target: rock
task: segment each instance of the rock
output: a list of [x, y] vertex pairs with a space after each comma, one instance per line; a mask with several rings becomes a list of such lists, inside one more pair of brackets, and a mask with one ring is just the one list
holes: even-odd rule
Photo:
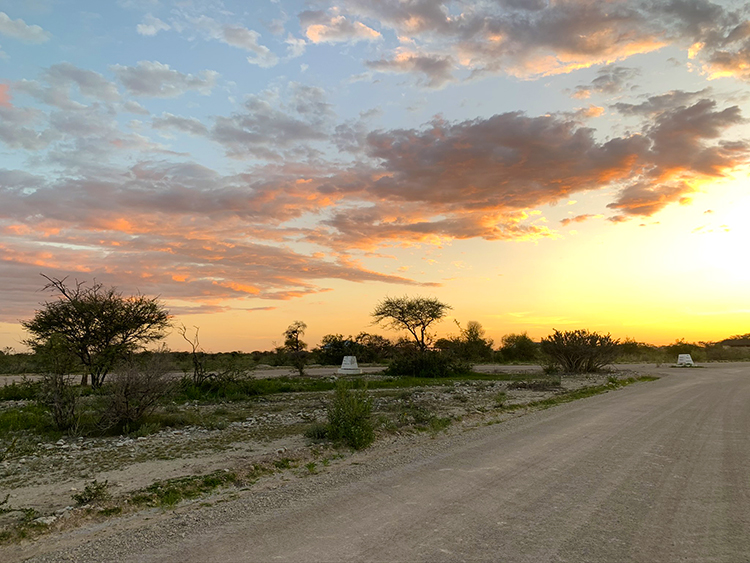
[[44, 517], [40, 517], [33, 520], [34, 523], [49, 525], [56, 521], [58, 517], [54, 516], [48, 516]]

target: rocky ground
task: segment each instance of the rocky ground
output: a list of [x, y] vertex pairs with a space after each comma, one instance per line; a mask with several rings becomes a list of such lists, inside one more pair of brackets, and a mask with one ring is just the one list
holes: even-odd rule
[[[188, 476], [199, 476], [224, 472], [242, 476], [230, 486], [217, 489], [210, 497], [203, 496], [181, 505], [213, 504], [229, 498], [331, 470], [351, 457], [351, 451], [305, 437], [304, 432], [317, 422], [324, 422], [331, 392], [273, 394], [247, 402], [204, 405], [186, 403], [173, 407], [205, 414], [210, 423], [140, 435], [94, 438], [70, 436], [52, 442], [24, 440], [11, 449], [0, 464], [0, 504], [0, 531], [6, 530], [6, 554], [11, 556], [19, 541], [18, 529], [22, 529], [20, 542], [41, 541], [82, 527], [123, 525], [133, 513], [154, 508], [129, 508], [127, 499], [157, 482]], [[463, 428], [497, 422], [523, 415], [527, 405], [584, 387], [607, 384], [613, 376], [623, 378], [633, 374], [627, 371], [582, 377], [563, 377], [561, 388], [533, 382], [533, 377], [541, 377], [540, 369], [526, 366], [515, 371], [528, 372], [529, 381], [479, 380], [457, 381], [445, 386], [371, 391], [379, 445], [422, 435], [428, 439]], [[115, 504], [83, 504], [73, 500], [95, 481], [106, 484]], [[1, 409], [15, 409], [23, 402], [0, 402]], [[483, 366], [479, 370], [488, 373], [506, 369], [498, 366]], [[374, 380], [383, 376], [376, 373], [363, 376]], [[235, 421], [222, 423], [222, 414]]]

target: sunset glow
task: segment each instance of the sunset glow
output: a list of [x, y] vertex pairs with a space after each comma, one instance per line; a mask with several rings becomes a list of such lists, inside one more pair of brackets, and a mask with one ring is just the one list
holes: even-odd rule
[[[29, 318], [45, 296], [40, 274], [117, 286], [125, 293], [158, 294], [180, 325], [199, 326], [202, 344], [211, 351], [269, 349], [293, 320], [305, 321], [312, 346], [329, 333], [383, 332], [370, 324], [369, 313], [385, 295], [433, 295], [453, 306], [450, 319], [437, 327], [441, 335], [457, 332], [453, 321], [478, 320], [497, 343], [504, 334], [526, 331], [536, 339], [556, 329], [586, 328], [661, 345], [679, 339], [711, 341], [750, 331], [750, 172], [750, 19], [744, 2], [512, 1], [342, 1], [130, 0], [60, 4], [51, 0], [0, 3], [0, 345], [23, 349], [19, 320]], [[167, 344], [181, 350], [185, 342], [173, 333]]]

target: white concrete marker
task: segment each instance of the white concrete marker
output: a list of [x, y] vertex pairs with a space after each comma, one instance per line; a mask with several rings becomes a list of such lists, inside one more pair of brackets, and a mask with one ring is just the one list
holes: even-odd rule
[[358, 375], [363, 373], [361, 369], [359, 368], [357, 363], [356, 356], [345, 356], [342, 363], [341, 368], [337, 372], [338, 374], [347, 375]]
[[679, 366], [693, 366], [695, 365], [690, 354], [680, 354], [678, 355], [677, 364]]

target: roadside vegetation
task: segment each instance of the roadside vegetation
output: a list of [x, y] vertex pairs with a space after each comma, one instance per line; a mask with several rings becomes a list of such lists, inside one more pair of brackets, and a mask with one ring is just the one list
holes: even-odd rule
[[[450, 306], [434, 298], [412, 297], [384, 298], [372, 313], [373, 322], [408, 335], [395, 340], [361, 331], [357, 336], [328, 335], [311, 351], [302, 339], [307, 327], [303, 321], [292, 322], [283, 334], [284, 344], [272, 351], [209, 353], [199, 343], [199, 328], [176, 327], [189, 346], [189, 351], [145, 350], [145, 344], [158, 344], [170, 326], [170, 315], [157, 300], [142, 296], [124, 297], [115, 289], [46, 277], [57, 298], [44, 304], [31, 320], [22, 323], [29, 332], [30, 353], [0, 352], [0, 374], [38, 374], [0, 388], [0, 490], [31, 483], [57, 472], [59, 478], [94, 478], [73, 500], [86, 517], [104, 518], [141, 506], [165, 507], [227, 487], [247, 487], [263, 475], [291, 469], [306, 477], [326, 468], [333, 451], [363, 450], [382, 437], [423, 432], [435, 436], [457, 422], [498, 423], [525, 410], [546, 408], [648, 379], [605, 371], [618, 360], [661, 362], [688, 352], [698, 361], [720, 356], [727, 349], [713, 344], [694, 345], [682, 341], [660, 348], [582, 330], [554, 332], [537, 344], [526, 333], [505, 335], [497, 349], [479, 322], [457, 323], [458, 334], [437, 340], [431, 330], [447, 316]], [[108, 481], [95, 478], [103, 472], [152, 459], [174, 459], [200, 452], [231, 451], [243, 443], [267, 443], [284, 439], [302, 440], [306, 454], [296, 457], [281, 454], [229, 470], [156, 481], [142, 490], [122, 495], [112, 495]], [[19, 539], [44, 530], [58, 517], [13, 505], [9, 496], [0, 499], [0, 541]], [[308, 370], [316, 365], [340, 365], [343, 357], [354, 355], [363, 364], [384, 366], [378, 373], [345, 376], [314, 376]], [[262, 379], [254, 374], [258, 367], [288, 367], [294, 372]], [[502, 372], [502, 364], [536, 364], [544, 367], [525, 373]], [[499, 364], [493, 373], [474, 371], [475, 364]], [[191, 441], [177, 446], [183, 433], [191, 435]]]

